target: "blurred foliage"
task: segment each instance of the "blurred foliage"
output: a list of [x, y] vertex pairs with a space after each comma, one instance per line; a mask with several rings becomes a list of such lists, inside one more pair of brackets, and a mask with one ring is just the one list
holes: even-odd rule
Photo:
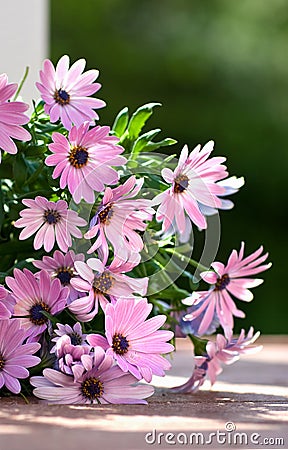
[[254, 291], [255, 299], [252, 304], [240, 304], [247, 313], [248, 319], [238, 321], [238, 327], [253, 325], [265, 333], [287, 333], [287, 307], [285, 277], [287, 238], [286, 230], [287, 210], [286, 192], [288, 160], [288, 65], [287, 60], [288, 26], [287, 0], [162, 0], [87, 0], [81, 4], [75, 0], [51, 0], [51, 57], [55, 63], [62, 54], [69, 54], [72, 61], [85, 56], [89, 68], [97, 67], [100, 71], [100, 81], [103, 86], [99, 96], [107, 102], [108, 107], [100, 112], [101, 124], [112, 124], [116, 114], [124, 105], [133, 111], [140, 105], [149, 102], [160, 102], [164, 106], [157, 116], [157, 126], [180, 143], [170, 151], [180, 151], [182, 144], [188, 143], [191, 148], [212, 138], [216, 141], [215, 154], [227, 156], [230, 174], [245, 175], [246, 185], [235, 198], [235, 210], [221, 213], [222, 233], [218, 259], [225, 261], [232, 248], [239, 248], [241, 240], [247, 241], [247, 252], [253, 251], [262, 243], [270, 253], [274, 266], [264, 277], [266, 282]]

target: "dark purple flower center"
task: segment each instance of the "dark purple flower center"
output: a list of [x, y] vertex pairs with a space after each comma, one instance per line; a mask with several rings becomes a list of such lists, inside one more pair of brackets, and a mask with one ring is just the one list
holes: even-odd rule
[[73, 269], [72, 269], [69, 267], [62, 267], [57, 270], [57, 274], [56, 276], [60, 281], [63, 286], [66, 286], [70, 284], [70, 281], [73, 276]]
[[230, 283], [230, 279], [228, 274], [224, 274], [223, 276], [218, 278], [216, 283], [215, 286], [215, 290], [221, 291], [221, 290], [225, 289], [228, 284]]
[[81, 345], [82, 343], [82, 336], [76, 332], [72, 332], [74, 333], [69, 334], [69, 336], [71, 340], [71, 344], [76, 346], [77, 345]]
[[81, 168], [87, 164], [89, 155], [87, 149], [83, 147], [79, 146], [80, 147], [75, 147], [71, 149], [68, 158], [69, 161], [72, 166], [78, 169]]
[[102, 396], [104, 391], [104, 387], [102, 382], [98, 379], [95, 377], [90, 377], [85, 380], [81, 385], [81, 389], [82, 395], [92, 401], [96, 400]]
[[112, 347], [116, 354], [122, 355], [128, 352], [129, 344], [129, 343], [126, 337], [121, 334], [116, 333], [113, 337], [112, 343]]
[[5, 365], [5, 361], [3, 356], [2, 356], [0, 352], [0, 370], [2, 370], [3, 369]]
[[174, 193], [181, 193], [187, 189], [189, 182], [189, 180], [187, 176], [185, 175], [180, 175], [176, 177], [174, 181]]
[[70, 103], [70, 96], [65, 90], [61, 89], [57, 90], [56, 90], [54, 94], [54, 99], [56, 102], [62, 106]]
[[57, 224], [61, 219], [61, 216], [58, 211], [54, 210], [46, 210], [44, 213], [44, 221], [51, 225]]
[[48, 320], [42, 313], [42, 311], [50, 312], [50, 308], [49, 307], [46, 303], [42, 302], [36, 302], [30, 309], [30, 321], [35, 325], [42, 325], [48, 321]]
[[110, 220], [113, 215], [113, 203], [111, 203], [101, 210], [101, 206], [100, 209], [98, 211], [98, 215], [101, 223], [104, 224], [108, 224]]
[[97, 293], [101, 293], [106, 294], [112, 286], [114, 281], [113, 277], [107, 272], [103, 272], [100, 276], [94, 278], [93, 287], [95, 292]]

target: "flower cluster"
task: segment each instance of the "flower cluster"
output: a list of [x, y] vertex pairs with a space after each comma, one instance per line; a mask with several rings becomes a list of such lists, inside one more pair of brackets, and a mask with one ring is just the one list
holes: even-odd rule
[[[234, 317], [245, 317], [232, 298], [249, 302], [254, 298], [249, 289], [258, 286], [263, 280], [252, 278], [269, 267], [262, 247], [244, 258], [244, 243], [239, 252], [233, 250], [227, 264], [211, 261], [211, 266], [200, 272], [201, 279], [210, 285], [209, 289], [190, 293], [181, 287], [181, 278], [194, 276], [185, 268], [172, 279], [169, 273], [169, 255], [182, 257], [175, 248], [179, 242], [190, 248], [193, 228], [207, 229], [208, 217], [233, 207], [228, 195], [235, 194], [244, 184], [244, 178], [229, 177], [224, 157], [211, 156], [214, 145], [212, 141], [191, 151], [184, 145], [177, 163], [151, 152], [146, 157], [145, 152], [177, 143], [169, 138], [153, 142], [158, 130], [140, 134], [155, 105], [151, 103], [139, 108], [130, 118], [126, 107], [119, 113], [112, 127], [98, 125], [99, 116], [95, 110], [105, 106], [104, 101], [92, 97], [102, 86], [95, 81], [99, 74], [97, 70], [84, 71], [86, 62], [82, 58], [69, 68], [69, 57], [65, 54], [54, 67], [50, 60], [44, 61], [37, 87], [42, 98], [36, 103], [30, 119], [24, 114], [29, 106], [12, 97], [17, 89], [17, 84], [9, 84], [6, 74], [0, 75], [0, 148], [4, 153], [2, 160], [5, 174], [0, 181], [5, 208], [1, 209], [0, 233], [5, 245], [10, 245], [8, 258], [1, 261], [0, 310], [0, 387], [16, 394], [24, 387], [33, 390], [34, 395], [51, 403], [146, 403], [146, 399], [153, 394], [153, 376], [164, 376], [171, 366], [168, 355], [174, 351], [174, 335], [189, 335], [195, 346], [195, 370], [190, 380], [174, 391], [194, 391], [202, 385], [207, 374], [213, 384], [221, 369], [220, 362], [227, 364], [236, 361], [242, 353], [259, 348], [251, 345], [259, 334], [241, 332], [239, 338], [233, 338]], [[201, 336], [214, 333], [220, 326], [224, 334], [217, 334], [216, 341], [208, 341]], [[187, 262], [196, 265], [189, 254]], [[28, 369], [34, 366], [33, 377]]]

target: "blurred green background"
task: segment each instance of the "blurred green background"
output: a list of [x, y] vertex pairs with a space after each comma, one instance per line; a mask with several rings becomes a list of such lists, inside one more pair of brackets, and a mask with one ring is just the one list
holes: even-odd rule
[[73, 62], [81, 57], [86, 57], [88, 68], [99, 68], [102, 87], [99, 96], [107, 101], [107, 108], [100, 111], [100, 124], [111, 124], [117, 112], [125, 105], [133, 112], [139, 105], [156, 100], [164, 104], [149, 121], [149, 129], [159, 127], [163, 129], [163, 136], [175, 137], [180, 144], [170, 149], [174, 153], [179, 152], [185, 142], [191, 149], [197, 144], [212, 139], [216, 141], [215, 154], [227, 156], [230, 175], [245, 175], [246, 185], [234, 198], [235, 207], [232, 211], [221, 213], [221, 241], [217, 260], [225, 261], [232, 248], [239, 248], [241, 240], [247, 241], [247, 252], [251, 252], [263, 243], [273, 263], [272, 269], [264, 275], [265, 283], [254, 290], [255, 300], [249, 304], [238, 301], [239, 307], [247, 312], [247, 319], [237, 321], [238, 329], [252, 325], [264, 333], [288, 333], [287, 319], [288, 313], [285, 280], [286, 276], [287, 222], [288, 114], [288, 0], [101, 0], [51, 0], [51, 58], [55, 63], [62, 54], [69, 54]]

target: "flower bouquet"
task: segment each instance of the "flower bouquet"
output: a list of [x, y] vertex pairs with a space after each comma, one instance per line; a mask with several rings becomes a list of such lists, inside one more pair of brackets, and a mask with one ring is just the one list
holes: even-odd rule
[[[232, 209], [233, 203], [226, 197], [237, 192], [244, 183], [243, 178], [229, 177], [224, 157], [212, 156], [213, 141], [197, 146], [191, 151], [184, 145], [179, 157], [160, 151], [177, 143], [174, 139], [155, 140], [161, 129], [142, 132], [146, 122], [160, 103], [150, 103], [138, 108], [131, 116], [127, 108], [121, 110], [111, 127], [95, 124], [99, 119], [96, 110], [105, 106], [105, 102], [92, 96], [100, 89], [97, 69], [84, 72], [86, 60], [80, 59], [70, 67], [69, 57], [64, 55], [55, 67], [50, 60], [45, 60], [36, 85], [42, 98], [33, 104], [31, 118], [27, 114], [28, 107], [19, 97], [20, 88], [8, 82], [6, 74], [0, 75], [0, 148], [2, 152], [0, 171], [0, 394], [34, 395], [51, 403], [146, 403], [145, 399], [153, 394], [152, 375], [163, 376], [171, 366], [169, 354], [174, 351], [175, 337], [190, 336], [194, 351], [194, 372], [185, 385], [172, 388], [173, 392], [195, 392], [207, 377], [213, 384], [223, 365], [236, 361], [243, 353], [256, 351], [261, 347], [253, 344], [259, 334], [250, 329], [247, 334], [242, 330], [239, 337], [233, 337], [234, 317], [245, 317], [233, 300], [249, 302], [254, 298], [250, 289], [262, 283], [255, 275], [269, 268], [262, 247], [247, 256], [242, 242], [239, 252], [233, 250], [226, 264], [214, 261], [218, 246], [220, 233], [217, 211]], [[197, 242], [205, 237], [204, 249], [198, 261], [191, 258]], [[217, 332], [216, 338], [208, 337]]]

